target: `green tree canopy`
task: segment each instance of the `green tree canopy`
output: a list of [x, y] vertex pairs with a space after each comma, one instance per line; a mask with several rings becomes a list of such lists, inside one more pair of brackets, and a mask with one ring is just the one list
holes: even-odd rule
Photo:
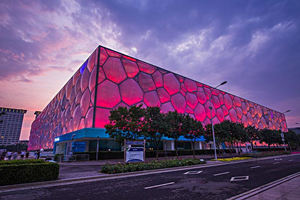
[[166, 121], [169, 125], [168, 131], [166, 132], [166, 136], [170, 138], [173, 138], [175, 143], [175, 148], [177, 158], [178, 156], [178, 152], [177, 145], [179, 137], [184, 135], [184, 130], [183, 125], [185, 116], [182, 114], [180, 114], [176, 111], [172, 112], [168, 112], [166, 116]]
[[259, 137], [260, 142], [264, 142], [269, 145], [268, 146], [270, 149], [270, 145], [280, 142], [279, 139], [280, 135], [278, 131], [276, 131], [268, 129], [263, 129], [259, 131], [259, 133], [260, 139]]
[[143, 135], [148, 138], [152, 141], [155, 147], [156, 151], [156, 158], [158, 158], [158, 151], [159, 145], [161, 142], [163, 135], [163, 134], [168, 132], [169, 126], [166, 119], [166, 114], [161, 113], [159, 107], [148, 107], [145, 109], [144, 124], [143, 122], [142, 133]]
[[284, 137], [287, 143], [290, 147], [290, 148], [295, 149], [299, 146], [300, 146], [300, 135], [296, 136], [298, 135], [293, 131], [289, 130], [289, 131], [284, 133]]
[[142, 106], [133, 106], [128, 109], [127, 107], [120, 107], [116, 110], [112, 110], [109, 117], [110, 123], [106, 125], [105, 124], [106, 132], [111, 136], [109, 137], [115, 138], [118, 142], [122, 143], [124, 139], [130, 139], [134, 140], [141, 136], [142, 129], [144, 122], [143, 120], [144, 116], [145, 110], [140, 107]]
[[198, 121], [188, 115], [185, 115], [183, 125], [183, 132], [185, 133], [184, 137], [191, 140], [191, 145], [193, 152], [193, 158], [195, 158], [195, 141], [203, 135], [204, 135], [204, 130], [201, 122]]

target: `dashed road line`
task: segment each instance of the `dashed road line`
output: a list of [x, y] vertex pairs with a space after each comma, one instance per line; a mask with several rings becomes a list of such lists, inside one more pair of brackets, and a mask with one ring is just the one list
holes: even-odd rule
[[249, 176], [238, 176], [234, 177], [231, 177], [230, 182], [243, 181], [249, 180]]
[[249, 168], [252, 168], [250, 169], [260, 168], [262, 166], [254, 166]]
[[195, 174], [199, 174], [203, 172], [204, 171], [188, 171], [183, 174], [187, 175], [185, 174], [191, 174], [191, 175]]
[[276, 165], [274, 164], [279, 164], [281, 162], [275, 162], [272, 164]]
[[148, 189], [150, 189], [160, 187], [173, 184], [176, 182], [168, 182], [170, 183], [166, 183], [152, 186], [147, 187], [143, 188], [147, 190]]
[[228, 174], [231, 172], [221, 172], [223, 173], [219, 173], [212, 175], [214, 176], [218, 176]]
[[290, 162], [294, 160], [288, 160]]

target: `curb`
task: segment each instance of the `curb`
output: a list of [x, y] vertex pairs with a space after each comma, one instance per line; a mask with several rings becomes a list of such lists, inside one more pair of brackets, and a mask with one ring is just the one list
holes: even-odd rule
[[224, 162], [220, 161], [211, 161], [214, 162], [220, 162], [218, 163], [205, 164], [195, 165], [183, 166], [179, 167], [167, 168], [150, 170], [131, 172], [115, 174], [106, 174], [95, 176], [72, 178], [58, 180], [39, 182], [27, 183], [10, 185], [4, 186], [0, 186], [0, 193], [22, 190], [32, 189], [43, 188], [61, 185], [77, 184], [78, 183], [91, 182], [105, 180], [124, 178], [128, 177], [141, 176], [153, 174], [165, 173], [177, 171], [188, 170], [192, 169], [205, 168], [217, 166], [228, 165], [240, 163], [252, 162], [260, 160], [264, 160], [276, 158], [281, 157], [286, 157], [300, 155], [298, 154], [291, 154], [287, 155], [282, 155], [274, 156], [259, 158], [254, 158], [245, 160]]
[[266, 184], [256, 188], [243, 193], [229, 198], [226, 200], [242, 200], [247, 199], [261, 193], [279, 185], [284, 183], [297, 177], [300, 176], [300, 172], [298, 172], [293, 174], [277, 180]]

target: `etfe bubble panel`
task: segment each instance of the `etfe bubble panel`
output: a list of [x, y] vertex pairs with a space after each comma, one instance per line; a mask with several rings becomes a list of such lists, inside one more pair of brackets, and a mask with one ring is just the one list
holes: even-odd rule
[[[108, 117], [111, 110], [121, 106], [129, 107], [133, 105], [142, 105], [143, 107], [154, 106], [160, 107], [162, 112], [176, 111], [188, 114], [205, 125], [210, 123], [211, 117], [214, 123], [219, 123], [225, 120], [242, 123], [246, 126], [254, 126], [260, 129], [266, 128], [273, 129], [279, 129], [281, 126], [283, 131], [287, 131], [286, 121], [284, 114], [278, 112], [244, 99], [195, 81], [144, 62], [100, 46], [95, 51], [37, 118], [32, 125], [29, 146], [30, 149], [46, 148], [53, 148], [54, 137], [80, 129], [89, 127], [102, 128], [109, 122]], [[213, 107], [211, 116], [209, 107]], [[97, 58], [99, 54], [99, 61]]]
[[46, 107], [32, 124], [28, 147], [29, 150], [34, 150], [43, 148], [45, 149], [49, 149], [53, 148], [54, 137], [83, 128], [89, 128], [93, 126], [94, 107], [95, 91], [97, 72], [98, 47], [92, 54], [76, 72], [73, 76], [58, 93]]
[[[284, 114], [278, 112], [244, 99], [195, 81], [144, 62], [135, 59], [105, 48], [100, 46], [100, 56], [99, 77], [97, 87], [95, 127], [102, 129], [107, 122], [111, 110], [123, 106], [142, 105], [143, 107], [152, 106], [157, 106], [161, 108], [162, 112], [177, 111], [180, 113], [186, 113], [199, 121], [203, 122], [203, 125], [209, 124], [212, 117], [214, 123], [219, 123], [225, 120], [242, 123], [246, 126], [254, 126], [260, 129], [266, 128], [277, 129], [281, 126], [283, 131], [287, 131], [286, 123]], [[212, 106], [212, 116], [209, 107]]]

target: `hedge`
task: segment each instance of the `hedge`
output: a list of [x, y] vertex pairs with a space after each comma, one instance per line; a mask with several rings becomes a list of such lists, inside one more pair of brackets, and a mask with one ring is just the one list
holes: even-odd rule
[[[124, 152], [122, 151], [99, 151], [99, 160], [116, 159], [123, 159], [124, 157]], [[174, 151], [169, 151], [159, 150], [158, 153], [159, 157], [165, 157], [176, 156], [176, 152]], [[213, 149], [210, 150], [195, 150], [195, 154], [198, 155], [202, 155], [211, 154], [215, 153]], [[81, 152], [79, 153], [77, 152], [73, 154], [75, 155], [82, 154], [88, 154], [90, 160], [95, 160], [96, 158], [96, 152]], [[191, 150], [178, 150], [178, 152], [179, 156], [188, 155], [193, 155], [193, 151]], [[156, 151], [146, 151], [146, 158], [156, 157]], [[229, 149], [225, 149], [227, 150], [217, 150], [218, 153], [224, 153], [222, 152], [229, 153], [235, 153], [235, 150]]]
[[[230, 158], [219, 158], [216, 160], [220, 161], [227, 162], [233, 161], [236, 161], [250, 159], [253, 157], [232, 157]], [[213, 160], [215, 160], [214, 158]]]
[[276, 148], [272, 147], [271, 148], [265, 147], [263, 147], [259, 148], [255, 147], [254, 149], [253, 147], [253, 151], [265, 152], [278, 151], [283, 151], [284, 149], [284, 147], [274, 147]]
[[290, 152], [288, 151], [276, 151], [270, 152], [270, 151], [268, 152], [261, 152], [253, 153], [243, 154], [243, 156], [247, 156], [255, 158], [266, 157], [270, 156], [283, 155], [290, 154]]
[[17, 165], [24, 164], [39, 163], [44, 163], [45, 161], [41, 159], [27, 159], [25, 160], [12, 160], [0, 161], [0, 166], [3, 165]]
[[123, 163], [112, 165], [107, 164], [102, 167], [101, 171], [102, 173], [111, 174], [139, 171], [146, 170], [157, 169], [175, 167], [193, 165], [203, 164], [207, 163], [203, 160], [191, 159], [186, 159], [182, 160], [172, 160], [154, 161], [146, 163], [129, 163], [121, 164]]
[[14, 164], [8, 163], [10, 164], [2, 164], [2, 162], [1, 161], [0, 170], [1, 177], [0, 180], [0, 185], [5, 185], [16, 184], [33, 182], [42, 181], [54, 180], [58, 178], [59, 172], [59, 166], [57, 163], [41, 162], [37, 161], [39, 162], [31, 162], [23, 163], [11, 162]]

